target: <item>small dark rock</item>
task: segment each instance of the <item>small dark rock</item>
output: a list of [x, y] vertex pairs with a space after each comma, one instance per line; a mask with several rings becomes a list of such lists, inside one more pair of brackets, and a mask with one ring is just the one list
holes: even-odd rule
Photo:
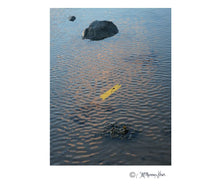
[[73, 21], [77, 18], [74, 16], [70, 16], [69, 19], [69, 21]]
[[119, 32], [118, 29], [114, 23], [110, 21], [97, 21], [97, 20], [93, 22], [89, 25], [89, 27], [84, 30], [82, 34], [82, 38], [84, 39], [97, 40], [101, 40], [105, 38], [113, 36]]

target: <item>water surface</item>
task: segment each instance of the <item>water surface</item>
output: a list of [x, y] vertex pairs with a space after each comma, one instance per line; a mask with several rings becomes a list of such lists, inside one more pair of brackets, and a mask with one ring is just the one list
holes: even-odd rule
[[[50, 153], [51, 165], [171, 165], [171, 159], [171, 9], [51, 9], [50, 32], [50, 99]], [[99, 41], [81, 40], [81, 33], [93, 20], [111, 20], [119, 28], [119, 33], [112, 37]], [[100, 134], [104, 129], [105, 124], [114, 122], [119, 125], [124, 123], [140, 132], [135, 138], [128, 140], [111, 139], [111, 137], [105, 137]], [[122, 84], [121, 88], [105, 100], [101, 100], [99, 96], [117, 84]], [[68, 21], [68, 17], [73, 15], [77, 18], [74, 22]]]

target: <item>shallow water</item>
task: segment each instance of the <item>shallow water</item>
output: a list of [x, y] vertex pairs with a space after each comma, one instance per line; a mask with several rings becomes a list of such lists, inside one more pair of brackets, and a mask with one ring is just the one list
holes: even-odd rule
[[[171, 165], [171, 159], [171, 9], [51, 9], [50, 31], [50, 47], [51, 51], [50, 72], [50, 157], [51, 165], [147, 165]], [[119, 28], [119, 33], [112, 37], [99, 41], [81, 40], [81, 33], [93, 20], [111, 20]], [[126, 123], [128, 128], [140, 131], [134, 138], [120, 140], [100, 135], [104, 130], [105, 125], [114, 122], [119, 125]], [[121, 84], [121, 88], [103, 101], [98, 97], [117, 84]], [[68, 17], [73, 15], [77, 18], [74, 22], [68, 21]]]

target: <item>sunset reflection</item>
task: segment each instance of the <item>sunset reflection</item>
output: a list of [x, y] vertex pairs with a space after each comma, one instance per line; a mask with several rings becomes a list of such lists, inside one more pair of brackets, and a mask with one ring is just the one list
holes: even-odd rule
[[[83, 164], [88, 165], [92, 164], [97, 165], [125, 164], [137, 165], [160, 164], [169, 165], [171, 161], [171, 56], [171, 45], [170, 41], [171, 33], [170, 9], [76, 9], [51, 9], [51, 55], [50, 86], [51, 122], [50, 126], [51, 160], [51, 165], [65, 165]], [[119, 29], [119, 33], [109, 38], [98, 41], [82, 40], [81, 35], [82, 31], [94, 20], [99, 20], [104, 19], [113, 21]], [[111, 139], [111, 132], [107, 132], [104, 136], [103, 131], [109, 123], [115, 123], [119, 126], [124, 124], [132, 130], [137, 130], [138, 134], [133, 137], [130, 136], [128, 140], [117, 140]], [[103, 100], [99, 96], [117, 84], [121, 84], [121, 88]], [[71, 22], [66, 19], [69, 15], [73, 15], [77, 17], [76, 22]], [[158, 155], [161, 148], [164, 154], [163, 159]], [[150, 158], [156, 158], [151, 161]]]

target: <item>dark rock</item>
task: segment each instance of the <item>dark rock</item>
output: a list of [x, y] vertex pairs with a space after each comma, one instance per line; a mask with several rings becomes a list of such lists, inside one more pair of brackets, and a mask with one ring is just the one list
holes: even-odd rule
[[82, 34], [82, 38], [84, 39], [97, 40], [101, 40], [105, 38], [107, 38], [113, 36], [119, 32], [118, 29], [114, 23], [110, 21], [97, 21], [97, 20], [93, 22], [89, 25], [89, 27], [84, 30]]
[[73, 21], [77, 18], [74, 16], [70, 16], [69, 19], [69, 21]]

